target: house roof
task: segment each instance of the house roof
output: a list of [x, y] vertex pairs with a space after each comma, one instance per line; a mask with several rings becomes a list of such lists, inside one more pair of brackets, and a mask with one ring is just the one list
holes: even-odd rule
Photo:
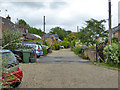
[[53, 41], [53, 36], [52, 38], [49, 34], [45, 34], [44, 37], [45, 38], [51, 38]]
[[45, 38], [51, 38], [53, 41], [54, 39], [53, 38], [56, 37], [54, 38], [60, 41], [61, 41], [58, 36], [57, 34], [47, 33], [49, 34], [45, 34], [44, 37]]
[[60, 39], [59, 38], [57, 34], [53, 34], [53, 35], [56, 39]]
[[40, 39], [42, 38], [38, 35], [34, 34], [31, 34], [34, 36]]
[[2, 29], [4, 30], [8, 29], [9, 30], [18, 30], [20, 28], [16, 28], [18, 27], [12, 22], [10, 20], [0, 16], [1, 23], [2, 25]]
[[23, 41], [23, 44], [36, 44], [37, 42], [41, 44], [43, 44], [43, 41]]
[[112, 32], [116, 32], [120, 30], [120, 25], [117, 26], [113, 28], [112, 27]]
[[34, 35], [29, 33], [27, 33], [26, 38], [27, 39], [35, 40], [39, 38]]

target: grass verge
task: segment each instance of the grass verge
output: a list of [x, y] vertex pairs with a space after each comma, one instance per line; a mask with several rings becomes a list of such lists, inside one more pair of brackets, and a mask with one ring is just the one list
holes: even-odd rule
[[98, 65], [107, 67], [113, 69], [120, 69], [120, 67], [118, 66], [112, 66], [105, 63], [99, 63], [95, 62], [94, 65]]

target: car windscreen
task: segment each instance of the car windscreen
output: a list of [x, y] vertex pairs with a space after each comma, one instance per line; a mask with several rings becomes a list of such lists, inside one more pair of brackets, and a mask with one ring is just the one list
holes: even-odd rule
[[17, 62], [16, 58], [13, 53], [9, 52], [5, 52], [1, 53], [0, 54], [2, 54], [2, 65], [5, 66], [8, 64], [17, 64]]

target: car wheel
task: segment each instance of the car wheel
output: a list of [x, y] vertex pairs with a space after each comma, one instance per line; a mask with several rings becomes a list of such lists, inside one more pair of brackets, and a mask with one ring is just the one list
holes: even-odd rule
[[11, 86], [14, 88], [19, 86], [21, 83], [21, 81], [17, 82], [16, 82], [10, 85]]
[[38, 59], [40, 56], [37, 56]]
[[15, 87], [17, 87], [21, 84], [21, 80], [20, 82], [16, 82]]

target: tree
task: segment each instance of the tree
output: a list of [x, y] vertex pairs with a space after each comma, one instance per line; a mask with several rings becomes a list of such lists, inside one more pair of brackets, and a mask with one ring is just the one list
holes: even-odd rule
[[19, 42], [23, 40], [20, 38], [22, 35], [22, 34], [21, 30], [15, 30], [17, 31], [13, 30], [12, 31], [8, 30], [2, 30], [2, 36], [3, 34], [2, 43], [2, 49], [8, 49], [13, 50], [19, 48], [18, 45], [21, 43]]
[[70, 45], [69, 41], [67, 41], [66, 37], [62, 42], [62, 46], [66, 47], [64, 48], [69, 48], [70, 46], [68, 45]]
[[72, 32], [70, 31], [66, 31], [63, 29], [59, 27], [55, 27], [55, 28], [50, 29], [50, 33], [55, 34], [57, 34], [60, 39], [63, 40], [64, 40], [65, 37], [70, 33]]
[[65, 32], [67, 32], [67, 34], [69, 34], [73, 32], [69, 30]]
[[19, 20], [18, 21], [19, 26], [21, 24], [23, 24], [25, 27], [26, 25], [29, 26], [26, 22], [25, 20], [21, 19]]
[[75, 32], [68, 34], [66, 37], [66, 39], [70, 42], [75, 39], [77, 39], [77, 32]]
[[45, 33], [41, 31], [43, 30], [31, 27], [29, 24], [27, 24], [25, 20], [21, 19], [19, 20], [18, 21], [19, 26], [21, 24], [25, 26], [28, 26], [28, 32], [32, 34], [36, 34], [40, 36]]
[[96, 43], [98, 38], [101, 37], [103, 38], [108, 36], [108, 34], [106, 30], [105, 32], [105, 27], [103, 23], [107, 22], [104, 20], [100, 20], [100, 21], [93, 19], [86, 21], [86, 27], [85, 27], [79, 30], [81, 31], [78, 33], [78, 37], [81, 41], [83, 44], [90, 45], [91, 44], [92, 45]]
[[28, 27], [28, 32], [32, 34], [36, 34], [40, 36], [43, 34], [45, 33], [41, 31], [43, 30], [31, 27]]

